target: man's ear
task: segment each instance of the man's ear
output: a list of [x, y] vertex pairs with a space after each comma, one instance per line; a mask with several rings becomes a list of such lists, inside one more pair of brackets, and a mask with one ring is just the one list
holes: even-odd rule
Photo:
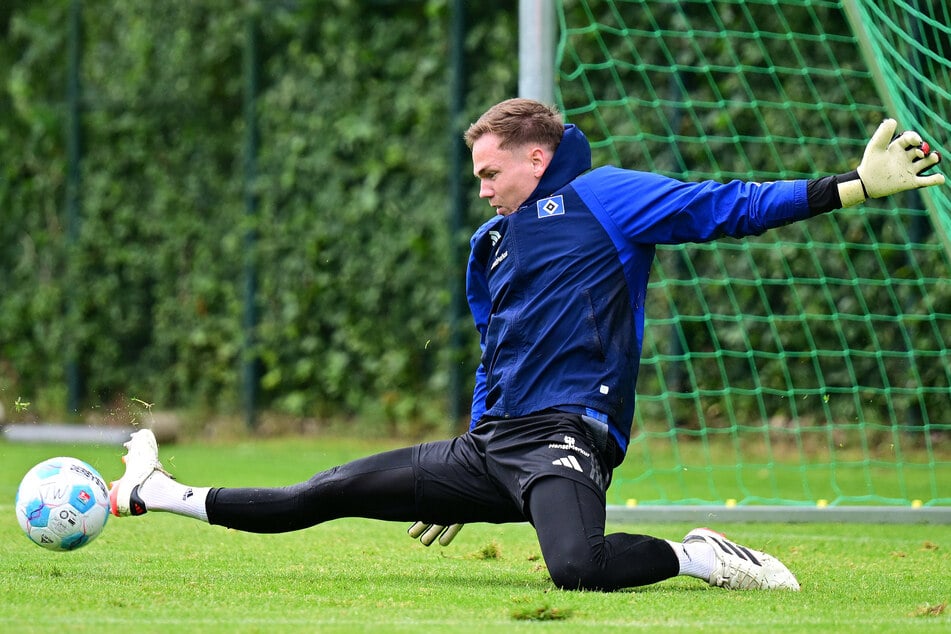
[[531, 150], [530, 155], [533, 167], [533, 173], [536, 178], [541, 178], [548, 166], [551, 160], [551, 154], [543, 148], [538, 145]]

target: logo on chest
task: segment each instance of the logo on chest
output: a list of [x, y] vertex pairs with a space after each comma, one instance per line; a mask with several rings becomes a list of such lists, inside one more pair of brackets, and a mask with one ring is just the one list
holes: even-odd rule
[[565, 209], [562, 195], [559, 195], [539, 200], [536, 203], [538, 218], [545, 218], [554, 216], [565, 215]]
[[490, 270], [493, 270], [500, 264], [508, 257], [508, 252], [507, 250], [496, 256], [491, 265]]

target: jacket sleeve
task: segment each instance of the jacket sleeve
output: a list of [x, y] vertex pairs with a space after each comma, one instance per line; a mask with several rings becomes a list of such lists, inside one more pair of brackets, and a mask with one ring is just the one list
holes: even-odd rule
[[610, 220], [614, 232], [635, 243], [652, 244], [677, 244], [689, 242], [704, 242], [723, 237], [743, 237], [760, 234], [769, 229], [810, 217], [806, 180], [759, 183], [740, 181], [721, 183], [713, 181], [684, 182], [656, 174], [606, 167], [594, 171], [576, 181], [574, 187], [591, 210], [601, 210]]
[[486, 379], [486, 372], [484, 366], [480, 363], [476, 371], [475, 379], [475, 387], [473, 395], [470, 413], [470, 421], [469, 430], [474, 429], [476, 425], [486, 411], [485, 400], [487, 394]]
[[[471, 251], [467, 268], [466, 291], [468, 304], [477, 330], [480, 336], [480, 349], [484, 353], [485, 349], [489, 318], [491, 310], [491, 299], [484, 269], [479, 263], [473, 251]], [[487, 383], [487, 375], [485, 367], [481, 359], [475, 374], [475, 383], [470, 412], [470, 429], [474, 428], [486, 411]], [[473, 237], [472, 244], [474, 245], [480, 232]]]

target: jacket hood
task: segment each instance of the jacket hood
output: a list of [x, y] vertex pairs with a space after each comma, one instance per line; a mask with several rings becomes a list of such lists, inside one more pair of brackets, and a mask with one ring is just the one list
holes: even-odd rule
[[583, 132], [573, 124], [566, 124], [562, 139], [559, 145], [556, 149], [552, 160], [531, 196], [524, 202], [522, 206], [532, 204], [538, 200], [549, 196], [569, 183], [583, 173], [591, 169], [591, 151], [589, 142]]

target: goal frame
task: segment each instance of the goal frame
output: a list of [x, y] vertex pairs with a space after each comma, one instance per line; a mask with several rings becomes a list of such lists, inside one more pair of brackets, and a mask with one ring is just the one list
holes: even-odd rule
[[[608, 521], [623, 523], [715, 521], [719, 523], [738, 522], [911, 524], [951, 524], [951, 507], [858, 506], [756, 505], [743, 506], [675, 505], [632, 506], [608, 505]], [[556, 3], [552, 0], [519, 0], [519, 96], [554, 105], [557, 53]], [[889, 112], [896, 116], [901, 112], [893, 96], [884, 88], [883, 71], [868, 37], [863, 28], [855, 28], [862, 23], [861, 13], [854, 0], [843, 0], [843, 6], [853, 31], [857, 36], [862, 54], [872, 73], [877, 91]], [[934, 222], [941, 224], [941, 219], [933, 199], [925, 192], [923, 198]], [[943, 236], [943, 247], [951, 255], [951, 242]]]

